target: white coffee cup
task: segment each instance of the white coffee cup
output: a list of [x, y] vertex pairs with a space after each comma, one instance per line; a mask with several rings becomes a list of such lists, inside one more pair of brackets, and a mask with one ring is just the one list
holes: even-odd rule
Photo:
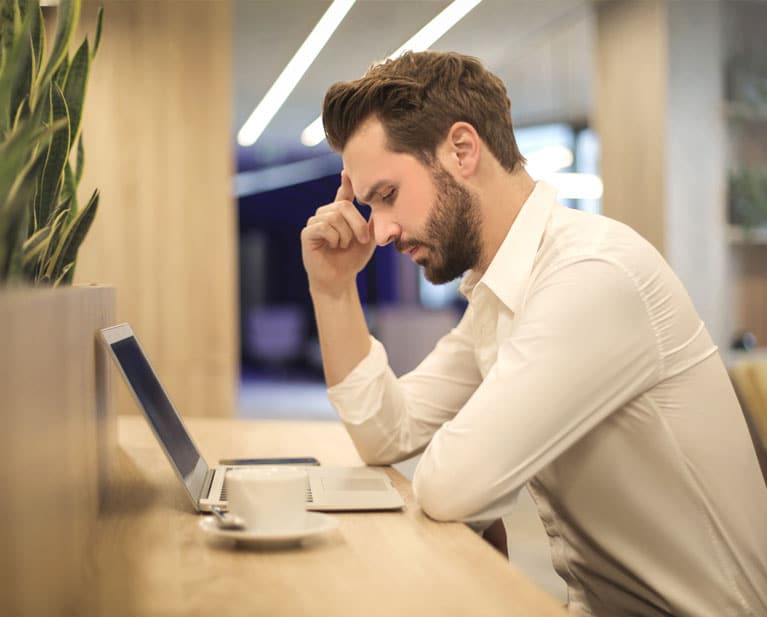
[[251, 468], [234, 469], [228, 472], [226, 478], [229, 512], [241, 518], [248, 530], [263, 531], [277, 531], [298, 529], [305, 521], [305, 500], [307, 476], [305, 469], [282, 466], [256, 466]]

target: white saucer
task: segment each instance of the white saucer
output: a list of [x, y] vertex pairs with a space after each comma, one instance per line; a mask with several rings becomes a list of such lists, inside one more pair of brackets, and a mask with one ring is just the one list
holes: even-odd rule
[[298, 528], [271, 530], [246, 529], [240, 530], [221, 529], [215, 518], [202, 518], [199, 522], [200, 527], [206, 535], [218, 539], [231, 540], [244, 544], [267, 547], [284, 546], [297, 544], [304, 540], [328, 531], [337, 527], [337, 520], [333, 517], [317, 512], [305, 512], [304, 524]]

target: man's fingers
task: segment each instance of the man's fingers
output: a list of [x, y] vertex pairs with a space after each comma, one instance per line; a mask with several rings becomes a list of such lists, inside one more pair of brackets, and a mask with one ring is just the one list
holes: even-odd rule
[[347, 201], [340, 203], [338, 210], [344, 218], [349, 227], [358, 241], [363, 244], [367, 244], [370, 240], [370, 236], [367, 222], [363, 216], [351, 202]]
[[368, 223], [351, 201], [345, 200], [323, 206], [317, 209], [315, 216], [320, 217], [329, 217], [337, 221], [338, 226], [342, 225], [340, 218], [341, 217], [345, 220], [345, 224], [350, 228], [354, 236], [360, 243], [365, 244], [369, 242], [371, 236], [368, 229]]
[[344, 169], [341, 174], [341, 184], [337, 191], [336, 197], [336, 201], [342, 201], [346, 200], [351, 202], [354, 198], [354, 194], [350, 178]]
[[368, 244], [372, 236], [370, 232], [369, 224], [353, 204], [354, 194], [350, 178], [344, 169], [341, 174], [341, 184], [338, 189], [335, 202], [318, 208], [314, 216], [309, 219], [302, 235], [314, 243], [322, 243], [331, 248], [347, 249], [355, 239], [362, 244]]
[[314, 245], [324, 245], [330, 248], [338, 248], [341, 241], [341, 236], [338, 230], [326, 221], [312, 216], [307, 223], [306, 227], [302, 231], [302, 239], [307, 240]]
[[339, 239], [338, 246], [345, 249], [350, 245], [354, 237], [354, 233], [346, 219], [339, 210], [336, 210], [322, 214], [318, 214], [316, 218], [320, 222], [324, 223], [333, 228], [338, 234]]

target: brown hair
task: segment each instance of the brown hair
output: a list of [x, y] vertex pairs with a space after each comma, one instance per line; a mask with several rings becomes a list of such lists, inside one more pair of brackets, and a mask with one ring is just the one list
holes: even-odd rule
[[447, 136], [448, 131], [454, 122], [464, 121], [472, 125], [500, 164], [509, 172], [525, 160], [519, 151], [512, 128], [509, 99], [502, 81], [484, 67], [478, 59], [451, 52], [408, 52], [396, 59], [372, 66], [363, 77], [353, 81], [335, 83], [326, 93], [323, 105], [323, 122], [329, 144], [337, 151], [342, 151], [354, 132], [371, 116], [378, 117], [387, 133], [387, 145], [391, 151], [413, 154], [426, 165], [433, 165], [437, 147]]

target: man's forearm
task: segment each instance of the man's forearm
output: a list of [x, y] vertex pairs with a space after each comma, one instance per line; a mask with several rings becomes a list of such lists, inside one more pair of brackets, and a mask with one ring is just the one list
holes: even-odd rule
[[370, 350], [369, 332], [362, 309], [355, 282], [343, 292], [336, 295], [326, 295], [312, 291], [312, 297], [317, 324], [326, 384], [331, 387], [342, 381], [368, 354]]

